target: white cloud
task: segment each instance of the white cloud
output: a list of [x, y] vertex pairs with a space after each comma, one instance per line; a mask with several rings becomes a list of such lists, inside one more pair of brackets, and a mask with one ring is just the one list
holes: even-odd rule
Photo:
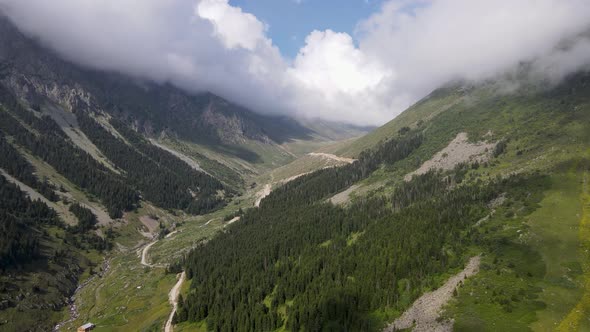
[[[556, 45], [566, 37], [572, 37], [590, 27], [590, 2], [585, 0], [439, 0], [435, 1], [422, 1], [420, 6], [408, 12], [407, 6], [409, 2], [391, 1], [385, 4], [381, 11], [359, 24], [360, 48], [365, 52], [378, 58], [390, 68], [395, 68], [397, 76], [389, 88], [394, 94], [406, 91], [414, 100], [452, 79], [480, 80], [489, 78], [512, 69], [522, 62], [541, 61], [554, 55]], [[582, 60], [579, 56], [575, 61], [568, 64], [571, 70], [579, 69]], [[585, 57], [590, 60], [590, 52]]]
[[299, 114], [311, 117], [320, 115], [333, 120], [340, 120], [348, 116], [353, 116], [363, 109], [365, 122], [377, 123], [387, 120], [378, 110], [383, 109], [371, 100], [374, 96], [374, 92], [385, 78], [391, 75], [390, 70], [355, 47], [353, 40], [348, 34], [329, 31], [314, 31], [306, 39], [306, 44], [299, 52], [291, 68], [288, 69], [287, 78], [296, 93], [296, 98], [292, 101], [291, 108], [297, 110]]
[[[363, 124], [379, 124], [388, 120], [432, 90], [452, 79], [481, 80], [511, 70], [524, 60], [532, 63], [536, 77], [558, 79], [590, 64], [590, 40], [579, 35], [590, 28], [590, 1], [581, 0], [390, 0], [376, 13], [359, 24], [355, 41], [349, 34], [330, 31], [313, 31], [305, 40], [305, 45], [292, 63], [283, 57], [267, 35], [267, 26], [253, 15], [229, 4], [228, 0], [0, 0], [0, 7], [22, 31], [36, 37], [68, 59], [93, 68], [117, 71], [159, 82], [170, 82], [190, 91], [207, 90], [261, 112], [311, 116]], [[565, 38], [569, 38], [568, 48], [555, 48]]]
[[347, 33], [338, 33], [328, 30], [323, 32], [314, 30], [306, 39], [306, 44], [300, 51], [295, 60], [294, 66], [289, 71], [295, 78], [306, 86], [323, 92], [327, 98], [331, 98], [337, 93], [358, 93], [366, 89], [371, 89], [378, 85], [383, 78], [388, 75], [388, 70], [375, 61], [368, 59], [366, 55], [354, 46], [352, 38]]
[[227, 0], [202, 0], [196, 7], [196, 11], [199, 16], [212, 22], [215, 28], [216, 33], [228, 48], [242, 47], [251, 51], [255, 49], [258, 43], [265, 40], [265, 34], [266, 28], [253, 14], [245, 13], [239, 8], [230, 6]]

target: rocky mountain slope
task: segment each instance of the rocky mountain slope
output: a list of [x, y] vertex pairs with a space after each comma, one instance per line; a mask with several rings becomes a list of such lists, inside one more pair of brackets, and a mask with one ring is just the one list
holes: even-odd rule
[[169, 85], [152, 83], [114, 73], [99, 72], [80, 67], [61, 58], [36, 41], [22, 34], [6, 18], [0, 18], [0, 151], [3, 157], [0, 161], [1, 206], [0, 279], [0, 330], [48, 330], [64, 316], [62, 310], [78, 285], [98, 278], [107, 272], [109, 259], [143, 244], [148, 239], [163, 237], [188, 218], [222, 209], [236, 197], [247, 192], [254, 181], [263, 173], [288, 163], [309, 150], [337, 139], [346, 138], [363, 133], [365, 129], [328, 123], [315, 130], [291, 118], [258, 114], [209, 93], [190, 94]]
[[141, 134], [153, 138], [166, 137], [202, 146], [222, 155], [232, 155], [254, 164], [266, 162], [265, 157], [270, 154], [270, 159], [280, 158], [283, 164], [293, 158], [280, 145], [295, 141], [330, 141], [358, 136], [365, 133], [370, 129], [325, 122], [318, 126], [316, 122], [308, 121], [304, 124], [284, 116], [260, 115], [209, 93], [190, 94], [167, 84], [158, 84], [114, 73], [107, 73], [85, 69], [64, 60], [35, 41], [23, 35], [5, 18], [0, 18], [0, 81], [20, 99], [31, 107], [46, 109], [60, 109], [68, 114], [77, 111], [90, 112], [117, 119]]

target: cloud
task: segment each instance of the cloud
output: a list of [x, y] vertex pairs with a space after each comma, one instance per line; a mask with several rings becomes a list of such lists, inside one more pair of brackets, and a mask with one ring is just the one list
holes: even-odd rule
[[359, 23], [354, 36], [329, 30], [311, 32], [294, 60], [285, 59], [267, 34], [268, 26], [251, 14], [229, 4], [228, 0], [0, 0], [0, 9], [24, 32], [35, 37], [71, 61], [97, 69], [116, 71], [158, 82], [169, 82], [192, 92], [209, 91], [260, 112], [312, 117], [363, 124], [382, 124], [438, 86], [456, 79], [483, 80], [512, 70], [525, 61], [531, 64], [536, 78], [557, 80], [590, 64], [590, 41], [584, 33], [590, 30], [590, 2], [583, 0], [391, 0], [384, 3], [379, 11]]
[[361, 112], [365, 123], [380, 123], [392, 117], [382, 112], [382, 106], [375, 102], [374, 97], [382, 81], [391, 74], [389, 69], [356, 48], [350, 34], [328, 31], [314, 31], [305, 39], [305, 45], [299, 52], [290, 68], [288, 69], [286, 78], [295, 97], [288, 108], [297, 110], [298, 114], [313, 118], [319, 114], [323, 117], [333, 120], [342, 120], [349, 116], [358, 117]]
[[328, 29], [327, 31], [314, 31], [307, 37], [305, 46], [300, 51], [295, 60], [294, 66], [288, 70], [295, 80], [300, 82], [307, 87], [322, 91], [326, 98], [331, 99], [339, 92], [352, 94], [361, 92], [366, 89], [371, 89], [378, 85], [383, 78], [388, 74], [388, 70], [375, 61], [371, 61], [364, 53], [354, 47], [352, 38], [347, 33], [336, 33]]
[[69, 60], [95, 69], [115, 71], [158, 82], [170, 82], [189, 91], [209, 91], [262, 112], [288, 112], [275, 100], [280, 100], [282, 81], [287, 65], [279, 51], [265, 35], [264, 25], [253, 16], [229, 5], [227, 0], [83, 0], [0, 0], [1, 9], [23, 32], [37, 38]]
[[241, 47], [253, 51], [259, 42], [264, 42], [266, 27], [252, 14], [242, 12], [240, 8], [230, 6], [226, 0], [202, 0], [196, 7], [196, 11], [197, 15], [212, 22], [215, 28], [215, 32], [223, 42], [226, 47], [230, 49]]
[[385, 4], [380, 12], [360, 23], [358, 29], [361, 42], [360, 47], [363, 51], [376, 57], [395, 70], [397, 75], [390, 88], [395, 91], [404, 91], [413, 96], [422, 95], [450, 80], [459, 79], [476, 81], [493, 77], [513, 69], [522, 62], [543, 63], [553, 58], [553, 71], [546, 74], [563, 76], [579, 68], [590, 60], [590, 53], [573, 58], [568, 56], [575, 49], [569, 49], [559, 56], [556, 46], [566, 38], [574, 37], [590, 28], [590, 2], [583, 0], [440, 0], [436, 1], [423, 1], [414, 9], [407, 9], [408, 2], [392, 1]]

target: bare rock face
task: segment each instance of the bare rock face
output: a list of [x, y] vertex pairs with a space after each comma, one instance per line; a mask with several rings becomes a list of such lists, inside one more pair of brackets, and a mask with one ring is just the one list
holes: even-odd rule
[[454, 140], [449, 143], [449, 145], [442, 150], [438, 152], [429, 160], [425, 162], [415, 171], [406, 175], [405, 180], [410, 181], [413, 175], [421, 175], [427, 173], [428, 171], [437, 169], [444, 170], [450, 170], [462, 163], [480, 163], [489, 160], [496, 146], [497, 142], [483, 142], [469, 143], [467, 133], [459, 133]]
[[447, 280], [445, 284], [435, 291], [426, 293], [414, 302], [410, 308], [403, 313], [403, 314], [384, 330], [384, 332], [392, 332], [411, 328], [415, 332], [451, 332], [453, 329], [453, 321], [442, 321], [439, 319], [441, 310], [446, 303], [452, 298], [453, 292], [463, 280], [479, 272], [480, 256], [476, 256], [471, 258], [464, 270], [455, 275]]
[[45, 99], [61, 106], [66, 110], [70, 112], [77, 110], [81, 110], [88, 111], [97, 110], [91, 94], [83, 89], [81, 86], [71, 86], [67, 84], [61, 84], [57, 82], [44, 81], [38, 77], [30, 77], [24, 74], [14, 73], [4, 79], [3, 83], [8, 87], [22, 100], [28, 101], [32, 105], [40, 103]]
[[218, 104], [213, 101], [212, 100], [200, 117], [203, 123], [215, 129], [218, 136], [224, 143], [237, 144], [241, 144], [246, 142], [246, 139], [252, 139], [264, 143], [269, 144], [273, 141], [261, 131], [256, 128], [254, 124], [248, 122], [241, 118], [236, 114], [225, 114], [217, 109], [224, 107], [228, 107], [228, 104]]

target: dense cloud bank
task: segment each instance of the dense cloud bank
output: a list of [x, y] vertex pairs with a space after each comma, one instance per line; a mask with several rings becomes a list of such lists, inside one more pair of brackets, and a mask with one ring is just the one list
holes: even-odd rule
[[384, 3], [380, 11], [360, 22], [354, 36], [329, 30], [311, 32], [294, 60], [286, 59], [267, 36], [268, 27], [253, 15], [232, 6], [225, 0], [0, 0], [0, 8], [24, 33], [34, 36], [71, 61], [97, 69], [112, 70], [159, 82], [170, 82], [189, 91], [210, 91], [260, 112], [315, 117], [361, 124], [380, 124], [392, 118], [433, 89], [451, 80], [483, 80], [512, 71], [525, 61], [532, 67], [531, 78], [557, 81], [573, 71], [590, 68], [590, 0], [395, 0]]

